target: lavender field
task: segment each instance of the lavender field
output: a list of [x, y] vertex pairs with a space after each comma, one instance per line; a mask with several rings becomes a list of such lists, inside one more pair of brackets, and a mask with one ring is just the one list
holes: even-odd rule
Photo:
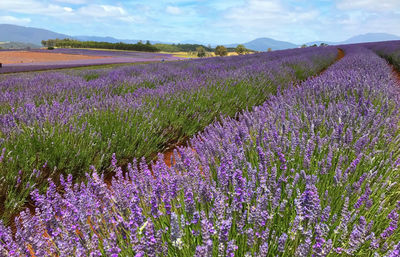
[[[24, 63], [3, 64], [3, 68], [0, 68], [0, 73], [7, 73], [24, 72], [57, 69], [61, 69], [79, 67], [116, 64], [129, 63], [157, 62], [164, 61], [176, 61], [182, 59], [175, 57], [171, 54], [151, 53], [145, 52], [123, 51], [92, 50], [86, 49], [68, 49], [59, 48], [52, 50], [48, 50], [38, 49], [30, 50], [30, 52], [37, 53], [52, 54], [56, 53], [61, 54], [67, 54], [102, 57], [98, 59], [87, 59], [63, 61], [40, 62]], [[0, 50], [1, 51], [9, 51], [7, 50]]]
[[[340, 46], [345, 55], [339, 60], [337, 47], [305, 48], [240, 56], [132, 66], [109, 69], [77, 70], [0, 76], [0, 127], [2, 152], [0, 158], [0, 199], [3, 207], [0, 225], [0, 256], [391, 256], [400, 256], [400, 230], [398, 226], [400, 214], [400, 135], [399, 131], [400, 84], [388, 62], [396, 66], [400, 45], [398, 41], [384, 44], [371, 44]], [[184, 144], [174, 149], [173, 160], [166, 162], [162, 154], [166, 149]]]

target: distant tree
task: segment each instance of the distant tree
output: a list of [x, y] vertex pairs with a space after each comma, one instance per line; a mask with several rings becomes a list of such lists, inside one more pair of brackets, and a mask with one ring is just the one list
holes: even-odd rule
[[244, 54], [244, 52], [245, 54], [247, 50], [243, 44], [239, 44], [235, 49], [235, 52], [240, 55]]
[[310, 46], [312, 47], [317, 47], [317, 44], [313, 44], [313, 45]]
[[120, 42], [118, 43], [101, 42], [93, 41], [82, 41], [71, 39], [50, 39], [46, 41], [42, 41], [42, 45], [49, 47], [55, 47], [86, 48], [92, 48], [113, 49], [126, 50], [143, 51], [154, 52], [161, 51], [155, 46], [141, 43], [133, 44], [128, 44]]
[[146, 45], [151, 45], [150, 41], [148, 39], [146, 42]]
[[325, 43], [321, 43], [320, 46], [323, 47], [327, 46], [329, 45]]
[[44, 42], [46, 42], [45, 45], [45, 46], [50, 47], [54, 47], [56, 43], [56, 40], [58, 39], [50, 39], [46, 41]]
[[306, 48], [307, 46], [308, 45], [304, 44], [300, 47], [302, 48]]
[[224, 56], [226, 56], [228, 53], [227, 49], [225, 49], [227, 48], [221, 45], [217, 46], [216, 45], [215, 51], [215, 55]]
[[270, 52], [273, 50], [270, 48], [269, 47], [267, 51]]
[[205, 47], [200, 46], [196, 48], [197, 56], [200, 57], [204, 57], [206, 56], [206, 52], [204, 48]]

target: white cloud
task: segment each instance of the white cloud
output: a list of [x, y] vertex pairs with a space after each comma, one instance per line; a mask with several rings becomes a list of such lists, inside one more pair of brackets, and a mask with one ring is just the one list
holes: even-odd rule
[[117, 20], [129, 23], [143, 23], [146, 19], [142, 17], [138, 16], [132, 15], [126, 11], [123, 7], [118, 6], [106, 5], [87, 5], [89, 6], [84, 6], [78, 9], [77, 11], [77, 15], [82, 18], [92, 17], [93, 18], [109, 18], [115, 20]]
[[374, 11], [374, 12], [378, 11], [389, 12], [400, 9], [400, 1], [398, 0], [338, 0], [336, 4], [337, 8], [343, 10], [358, 10], [362, 9], [363, 10]]
[[267, 1], [257, 0], [249, 0], [242, 6], [232, 8], [228, 10], [225, 16], [228, 20], [247, 26], [251, 25], [254, 26], [267, 28], [272, 27], [278, 27], [284, 24], [289, 24], [295, 22], [301, 22], [315, 19], [318, 15], [318, 10], [305, 10], [297, 9], [282, 5], [280, 1], [276, 0]]
[[87, 5], [89, 6], [85, 6], [78, 9], [78, 13], [85, 16], [96, 17], [102, 18], [103, 17], [122, 17], [127, 16], [127, 14], [125, 10], [121, 7], [108, 5]]
[[182, 10], [178, 7], [172, 6], [167, 6], [166, 8], [166, 12], [170, 14], [177, 15], [182, 14]]
[[226, 10], [221, 20], [217, 22], [217, 26], [228, 30], [232, 33], [240, 34], [244, 35], [248, 38], [265, 36], [270, 37], [277, 37], [277, 39], [286, 40], [293, 40], [293, 35], [298, 34], [305, 30], [308, 30], [306, 24], [313, 22], [317, 22], [319, 14], [318, 9], [303, 9], [297, 6], [286, 5], [281, 2], [283, 1], [275, 0], [264, 1], [262, 0], [247, 0], [243, 5], [232, 8]]
[[84, 4], [88, 1], [84, 0], [55, 0], [56, 2], [65, 3], [78, 5], [79, 4]]
[[400, 34], [399, 24], [400, 24], [400, 0], [338, 0], [336, 2], [336, 7], [342, 15], [341, 18], [331, 23], [330, 26], [335, 26], [335, 23], [342, 25], [342, 31], [347, 35], [351, 36], [364, 33], [375, 32], [391, 33], [396, 35]]
[[[81, 22], [89, 17], [90, 18], [111, 18], [115, 20], [120, 20], [126, 22], [135, 22], [140, 20], [139, 18], [128, 14], [124, 8], [119, 6], [105, 5], [96, 5], [94, 4], [83, 6], [77, 9], [74, 9], [70, 7], [52, 4], [47, 4], [34, 0], [0, 0], [0, 11], [3, 10], [19, 13], [30, 14], [39, 14], [45, 16], [64, 18], [68, 18], [72, 22]], [[81, 3], [81, 0], [64, 0], [61, 2], [68, 2]]]
[[31, 19], [27, 18], [19, 18], [11, 16], [0, 16], [0, 23], [13, 24], [19, 25], [23, 25], [27, 24], [31, 22]]
[[51, 4], [42, 3], [35, 0], [0, 0], [0, 10], [3, 10], [7, 12], [12, 12], [28, 14], [41, 14], [49, 16], [58, 16], [69, 15], [70, 12], [62, 6]]

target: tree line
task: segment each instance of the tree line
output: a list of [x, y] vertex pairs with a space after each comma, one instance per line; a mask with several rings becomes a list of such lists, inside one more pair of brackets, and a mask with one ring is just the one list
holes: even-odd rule
[[171, 52], [193, 52], [198, 50], [195, 50], [199, 47], [202, 47], [206, 50], [204, 51], [212, 52], [215, 50], [210, 46], [206, 46], [198, 44], [166, 44], [158, 43], [153, 45], [158, 48], [160, 51]]
[[247, 49], [244, 45], [240, 44], [235, 48], [231, 47], [227, 48], [224, 46], [220, 45], [215, 48], [198, 44], [156, 44], [152, 45], [148, 40], [146, 43], [139, 42], [135, 44], [130, 44], [119, 42], [120, 43], [115, 43], [92, 41], [83, 41], [72, 39], [65, 38], [67, 39], [56, 39], [42, 40], [41, 42], [44, 47], [48, 47], [48, 49], [54, 49], [54, 47], [69, 48], [93, 48], [106, 49], [129, 50], [137, 51], [154, 52], [164, 51], [167, 52], [196, 52], [199, 57], [205, 57], [207, 52], [214, 52], [216, 56], [224, 56], [228, 55], [228, 52], [235, 52], [240, 55], [248, 53], [252, 50]]
[[50, 49], [55, 47], [70, 48], [90, 48], [109, 49], [126, 50], [141, 51], [152, 52], [156, 52], [161, 51], [157, 47], [153, 46], [148, 40], [145, 44], [140, 41], [135, 44], [129, 44], [120, 42], [118, 43], [101, 42], [93, 41], [82, 41], [71, 39], [65, 38], [67, 39], [55, 39], [43, 40], [41, 41], [42, 45]]

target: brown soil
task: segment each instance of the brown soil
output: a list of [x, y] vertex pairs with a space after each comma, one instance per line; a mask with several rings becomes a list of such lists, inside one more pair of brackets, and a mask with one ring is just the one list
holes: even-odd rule
[[341, 59], [345, 56], [345, 53], [343, 49], [338, 48], [338, 55], [336, 59], [336, 61], [340, 60]]
[[86, 59], [93, 59], [108, 58], [110, 57], [96, 56], [79, 55], [56, 53], [30, 52], [31, 51], [0, 51], [0, 63], [5, 64], [27, 63], [46, 62], [53, 62], [66, 61]]
[[[343, 58], [345, 55], [345, 54], [344, 50], [343, 50], [339, 48], [338, 49], [337, 56], [334, 62], [330, 65], [321, 70], [318, 74], [314, 75], [314, 77], [317, 77], [324, 73], [332, 64], [336, 62]], [[303, 82], [307, 80], [309, 78], [307, 78], [300, 82]]]
[[400, 71], [396, 69], [393, 65], [389, 65], [392, 67], [393, 73], [399, 85], [400, 85]]

